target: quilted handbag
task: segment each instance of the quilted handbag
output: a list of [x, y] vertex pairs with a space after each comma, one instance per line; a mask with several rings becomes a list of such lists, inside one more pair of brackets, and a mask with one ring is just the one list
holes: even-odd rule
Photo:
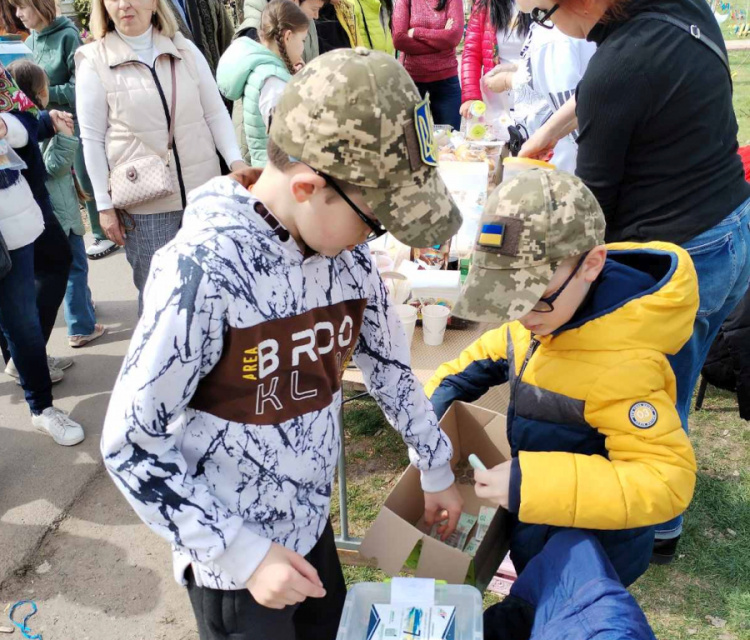
[[170, 61], [172, 85], [171, 113], [169, 119], [169, 129], [167, 155], [166, 161], [159, 155], [155, 153], [118, 164], [110, 173], [110, 193], [114, 208], [119, 209], [124, 209], [171, 195], [175, 192], [170, 171], [170, 165], [173, 147], [177, 92], [176, 83], [176, 75], [174, 57]]

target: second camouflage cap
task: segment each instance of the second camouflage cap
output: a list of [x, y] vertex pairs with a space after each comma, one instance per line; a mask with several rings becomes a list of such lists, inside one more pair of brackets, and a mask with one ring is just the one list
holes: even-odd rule
[[432, 119], [427, 101], [422, 100], [412, 79], [394, 57], [362, 48], [331, 51], [313, 60], [294, 76], [287, 86], [273, 114], [270, 136], [280, 148], [292, 157], [336, 179], [358, 186], [377, 219], [400, 241], [415, 247], [426, 247], [444, 242], [457, 232], [461, 222], [460, 213], [438, 173]]
[[514, 179], [497, 187], [488, 200], [481, 218], [470, 271], [460, 298], [453, 311], [456, 316], [473, 320], [496, 323], [512, 321], [530, 312], [545, 292], [559, 263], [567, 258], [582, 254], [604, 243], [605, 220], [601, 209], [595, 197], [579, 178], [565, 172], [535, 169], [520, 174]]

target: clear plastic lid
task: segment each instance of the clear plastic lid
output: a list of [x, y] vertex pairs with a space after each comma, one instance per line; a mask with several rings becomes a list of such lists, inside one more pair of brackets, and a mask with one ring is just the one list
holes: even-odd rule
[[[391, 600], [391, 585], [386, 583], [360, 583], [355, 585], [348, 591], [336, 640], [366, 640], [371, 608], [372, 604], [389, 604]], [[464, 585], [435, 584], [435, 605], [456, 606], [456, 631], [455, 640], [484, 640], [482, 600], [479, 590], [471, 586]]]

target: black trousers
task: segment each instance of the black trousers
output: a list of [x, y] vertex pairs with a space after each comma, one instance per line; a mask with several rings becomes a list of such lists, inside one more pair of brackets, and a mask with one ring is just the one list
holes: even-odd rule
[[323, 599], [309, 598], [299, 605], [287, 607], [281, 610], [270, 609], [257, 604], [248, 590], [224, 591], [196, 586], [191, 570], [187, 570], [188, 592], [197, 620], [200, 640], [335, 640], [346, 595], [346, 586], [335, 546], [333, 530], [328, 522], [319, 541], [306, 558], [316, 569], [327, 593]]
[[[49, 339], [55, 324], [58, 312], [65, 295], [68, 277], [72, 261], [72, 254], [67, 236], [59, 222], [52, 213], [46, 213], [43, 206], [45, 230], [34, 242], [34, 270], [38, 315], [45, 344]], [[0, 333], [0, 349], [6, 363], [11, 357], [5, 336]]]

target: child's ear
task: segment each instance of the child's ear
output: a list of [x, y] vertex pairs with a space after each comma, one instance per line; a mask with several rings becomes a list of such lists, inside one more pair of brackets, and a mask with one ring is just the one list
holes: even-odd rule
[[282, 38], [285, 45], [286, 46], [288, 45], [294, 33], [290, 30], [288, 30], [283, 33], [283, 38]]
[[594, 282], [601, 272], [605, 264], [607, 256], [607, 248], [603, 245], [599, 245], [590, 250], [585, 260], [581, 270], [583, 277], [586, 282]]
[[315, 194], [323, 190], [326, 185], [325, 179], [310, 171], [305, 171], [293, 175], [290, 181], [291, 190], [294, 198], [298, 203], [308, 202]]

